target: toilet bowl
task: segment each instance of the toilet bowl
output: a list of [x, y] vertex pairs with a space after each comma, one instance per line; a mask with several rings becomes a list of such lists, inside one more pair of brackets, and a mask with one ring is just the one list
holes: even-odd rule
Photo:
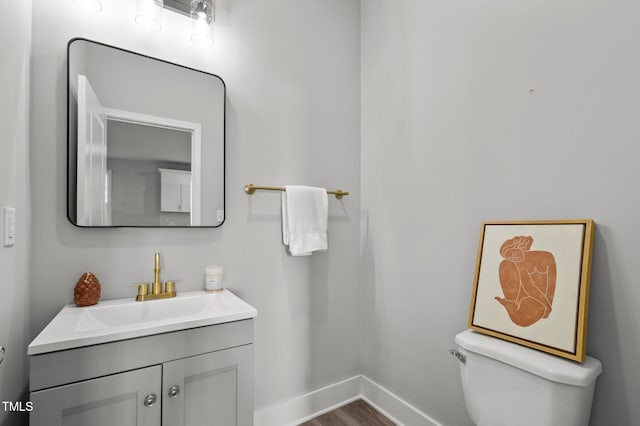
[[455, 341], [459, 348], [451, 351], [460, 361], [460, 370], [465, 402], [470, 417], [477, 426], [588, 426], [596, 379], [602, 371], [601, 363], [588, 355], [583, 363], [578, 363], [469, 330], [456, 334]]

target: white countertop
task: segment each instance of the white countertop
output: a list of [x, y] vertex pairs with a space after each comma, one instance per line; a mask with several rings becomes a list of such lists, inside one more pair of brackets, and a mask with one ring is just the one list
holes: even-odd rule
[[28, 356], [51, 352], [174, 331], [247, 319], [257, 316], [257, 310], [227, 289], [218, 293], [207, 293], [200, 291], [179, 293], [176, 297], [172, 298], [139, 302], [133, 298], [102, 301], [95, 305], [87, 307], [78, 307], [74, 305], [66, 305], [28, 346]]

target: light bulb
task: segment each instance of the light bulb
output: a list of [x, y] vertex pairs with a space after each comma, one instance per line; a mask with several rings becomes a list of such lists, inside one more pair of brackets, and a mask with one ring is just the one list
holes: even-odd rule
[[213, 20], [214, 8], [213, 4], [211, 0], [193, 0], [191, 3], [191, 19], [199, 19], [206, 20], [209, 25]]
[[196, 44], [206, 46], [211, 46], [213, 43], [213, 27], [212, 23], [214, 15], [214, 7], [211, 0], [193, 0], [191, 3], [191, 40]]
[[192, 19], [192, 27], [191, 38], [192, 42], [198, 45], [205, 46], [209, 46], [213, 45], [213, 29], [211, 24], [207, 24], [206, 20], [198, 20]]

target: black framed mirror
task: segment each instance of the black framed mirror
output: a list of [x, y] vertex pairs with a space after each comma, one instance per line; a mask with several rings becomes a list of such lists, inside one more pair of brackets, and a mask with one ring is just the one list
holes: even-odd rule
[[67, 69], [68, 87], [67, 134], [68, 138], [67, 185], [67, 216], [74, 225], [81, 227], [217, 227], [223, 223], [225, 216], [225, 83], [219, 76], [86, 39], [74, 38], [68, 44]]

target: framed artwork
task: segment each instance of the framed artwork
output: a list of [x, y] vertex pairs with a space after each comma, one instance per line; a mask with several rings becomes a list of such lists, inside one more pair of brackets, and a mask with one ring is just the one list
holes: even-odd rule
[[483, 223], [479, 245], [469, 319], [469, 328], [496, 337], [579, 362], [583, 362], [585, 357], [586, 335], [590, 272], [595, 224], [593, 220], [508, 221]]

